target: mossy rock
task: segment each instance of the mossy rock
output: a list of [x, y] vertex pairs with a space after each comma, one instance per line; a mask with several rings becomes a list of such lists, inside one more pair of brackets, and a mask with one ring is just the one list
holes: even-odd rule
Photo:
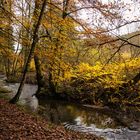
[[7, 93], [11, 92], [11, 91], [3, 87], [0, 87], [0, 93]]

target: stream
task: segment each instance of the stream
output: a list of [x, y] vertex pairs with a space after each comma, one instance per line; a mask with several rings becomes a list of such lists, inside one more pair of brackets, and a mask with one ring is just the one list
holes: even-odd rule
[[[61, 124], [67, 129], [73, 130], [75, 131], [91, 133], [95, 134], [95, 135], [103, 137], [108, 140], [140, 140], [140, 112], [134, 112], [130, 111], [129, 114], [123, 113], [115, 113], [111, 110], [108, 108], [89, 107], [76, 104], [69, 103], [55, 100], [48, 100], [44, 99], [38, 100], [35, 96], [31, 96], [36, 92], [38, 86], [34, 85], [26, 84], [25, 83], [20, 99], [19, 103], [29, 107], [33, 112], [35, 112], [43, 117], [47, 120], [53, 123], [57, 124]], [[9, 97], [13, 97], [17, 90], [19, 86], [18, 82], [13, 84], [11, 83], [7, 83], [4, 81], [5, 77], [1, 75], [0, 76], [0, 85], [12, 91], [12, 92], [8, 93]]]

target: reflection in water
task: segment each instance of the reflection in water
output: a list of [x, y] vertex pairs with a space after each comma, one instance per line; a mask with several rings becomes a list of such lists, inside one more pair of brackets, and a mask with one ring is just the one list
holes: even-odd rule
[[[52, 122], [57, 124], [62, 123], [66, 129], [74, 130], [75, 131], [86, 132], [95, 134], [99, 136], [103, 136], [104, 137], [108, 139], [106, 140], [140, 140], [140, 122], [137, 122], [138, 129], [132, 130], [131, 130], [126, 127], [122, 126], [122, 122], [118, 122], [118, 120], [113, 113], [108, 110], [103, 110], [91, 109], [83, 107], [76, 105], [66, 103], [58, 101], [48, 101], [44, 100], [46, 101], [40, 101], [40, 103], [39, 104], [44, 107], [40, 109], [38, 113], [49, 120], [51, 120], [53, 114], [53, 118], [55, 118]], [[52, 113], [51, 116], [49, 111], [50, 109]], [[52, 104], [56, 106], [55, 107], [53, 106], [52, 105]], [[123, 117], [126, 118], [126, 116]]]
[[[39, 103], [40, 107], [37, 113], [45, 118], [50, 121], [57, 124], [63, 124], [66, 129], [71, 129], [77, 131], [92, 133], [96, 134], [96, 135], [105, 137], [109, 140], [140, 140], [140, 114], [137, 116], [135, 121], [127, 116], [128, 115], [120, 116], [115, 114], [115, 115], [110, 111], [105, 109], [99, 110], [101, 109], [92, 109], [85, 107], [84, 107], [77, 105], [70, 104], [58, 101], [53, 100], [53, 101], [49, 100], [47, 101], [39, 100]], [[32, 110], [34, 111], [36, 110], [38, 105], [38, 101], [36, 97], [32, 96], [35, 92], [37, 90], [37, 86], [33, 85], [25, 84], [24, 89], [20, 98], [20, 102], [23, 104], [29, 105]], [[15, 94], [17, 90], [19, 85], [19, 84], [8, 84], [7, 87], [12, 90]], [[120, 120], [124, 119], [133, 130], [128, 129], [128, 128], [123, 126]], [[13, 94], [10, 95], [13, 96]]]
[[43, 105], [41, 101], [39, 101], [39, 103], [41, 106], [38, 112], [38, 114], [39, 114], [48, 120], [56, 124], [59, 124], [63, 122], [71, 122], [71, 123], [73, 122], [75, 117], [69, 112], [69, 108], [68, 110], [66, 109], [62, 106], [61, 107], [57, 101], [55, 102], [47, 101], [47, 103], [44, 102]]
[[45, 108], [47, 109], [48, 107], [47, 113], [48, 111], [48, 117], [47, 118], [48, 120], [57, 124], [61, 123], [60, 122], [60, 116], [59, 111], [56, 105], [57, 104], [51, 104]]

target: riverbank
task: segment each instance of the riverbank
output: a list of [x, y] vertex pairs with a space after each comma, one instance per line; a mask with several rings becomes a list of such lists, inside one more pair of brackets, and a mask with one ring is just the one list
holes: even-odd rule
[[30, 140], [34, 139], [39, 140], [101, 140], [101, 139], [96, 137], [96, 136], [84, 133], [81, 133], [70, 131], [65, 130], [62, 126], [58, 126], [50, 124], [37, 116], [33, 116], [24, 111], [23, 110], [23, 109], [18, 107], [17, 105], [9, 104], [8, 101], [4, 100], [5, 99], [0, 99], [0, 139], [3, 140], [7, 140], [5, 139], [12, 140], [16, 139], [21, 140]]
[[[128, 111], [130, 107], [134, 107], [137, 111], [138, 110], [140, 109], [140, 82], [135, 85], [123, 84], [119, 84], [113, 87], [112, 88], [110, 83], [107, 87], [103, 83], [98, 85], [97, 82], [99, 79], [97, 78], [106, 78], [104, 77], [95, 77], [98, 79], [84, 79], [74, 78], [69, 81], [64, 81], [58, 84], [60, 85], [54, 88], [56, 89], [51, 89], [47, 77], [44, 77], [44, 85], [42, 86], [40, 91], [36, 93], [36, 97], [39, 99], [54, 99], [64, 101], [81, 104], [91, 105], [101, 107], [107, 106], [108, 107], [116, 110], [121, 111], [124, 109]], [[27, 74], [25, 83], [28, 84], [37, 85], [36, 74], [33, 72], [31, 72]], [[23, 74], [19, 73], [15, 76], [12, 75], [10, 76], [4, 80], [8, 83], [20, 83], [22, 75]]]

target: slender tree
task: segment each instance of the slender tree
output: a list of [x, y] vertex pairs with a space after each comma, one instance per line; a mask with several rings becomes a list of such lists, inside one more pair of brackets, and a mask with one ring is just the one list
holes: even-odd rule
[[[20, 96], [25, 82], [26, 76], [26, 74], [30, 65], [31, 60], [34, 53], [35, 49], [38, 39], [38, 32], [41, 22], [45, 9], [47, 1], [48, 0], [44, 0], [42, 4], [42, 6], [39, 17], [38, 18], [37, 22], [35, 21], [34, 25], [33, 40], [31, 45], [31, 49], [26, 63], [22, 77], [22, 79], [20, 85], [16, 94], [10, 101], [10, 103], [16, 103], [19, 99]], [[35, 10], [36, 12], [36, 9]]]

